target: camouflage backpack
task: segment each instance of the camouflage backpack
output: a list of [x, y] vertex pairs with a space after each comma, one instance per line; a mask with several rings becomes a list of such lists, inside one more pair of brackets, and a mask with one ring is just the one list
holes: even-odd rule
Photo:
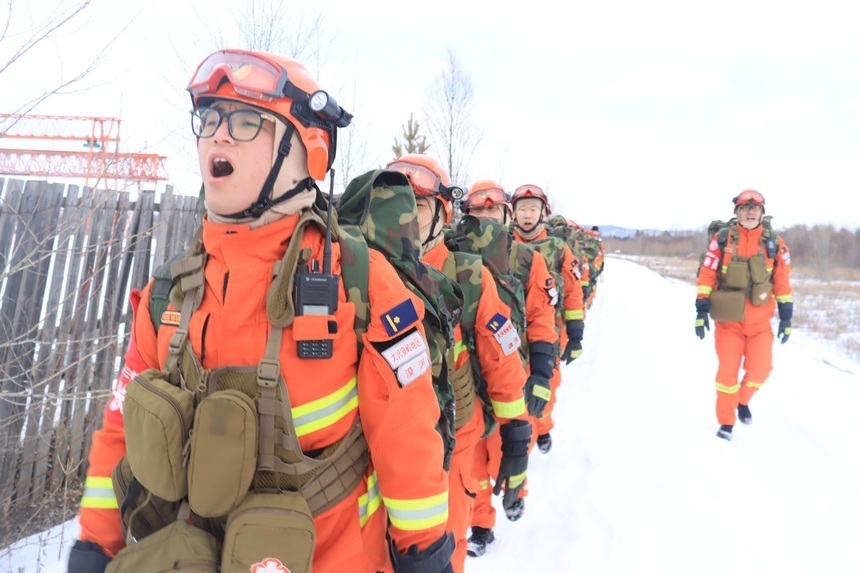
[[441, 413], [437, 428], [443, 438], [446, 450], [445, 463], [446, 469], [454, 446], [454, 394], [450, 379], [453, 366], [454, 327], [460, 322], [464, 296], [459, 286], [435, 269], [420, 260], [420, 237], [414, 193], [405, 175], [396, 171], [378, 170], [366, 173], [352, 180], [341, 197], [337, 210], [341, 229], [350, 226], [359, 231], [369, 247], [382, 253], [391, 263], [404, 283], [425, 305], [424, 327], [432, 361], [433, 381]]
[[528, 348], [526, 332], [525, 291], [524, 284], [515, 272], [515, 266], [523, 264], [520, 260], [530, 249], [519, 250], [514, 248], [515, 243], [507, 226], [497, 222], [468, 215], [464, 215], [460, 220], [455, 231], [452, 231], [446, 241], [447, 246], [453, 251], [473, 253], [480, 256], [484, 265], [490, 270], [503, 303], [510, 308], [512, 322], [518, 330], [522, 343], [520, 347], [520, 355], [525, 365], [528, 355]]
[[556, 317], [559, 324], [563, 324], [564, 302], [564, 278], [562, 272], [564, 259], [566, 242], [564, 240], [554, 236], [549, 236], [541, 240], [532, 241], [529, 245], [539, 252], [546, 260], [547, 266], [549, 271], [556, 283], [556, 288], [559, 294], [558, 301], [556, 307]]
[[588, 264], [590, 268], [596, 254], [596, 250], [594, 256], [590, 256], [587, 245], [579, 231], [573, 226], [568, 224], [566, 219], [560, 215], [555, 215], [547, 221], [546, 228], [549, 235], [563, 239], [574, 255], [583, 265]]

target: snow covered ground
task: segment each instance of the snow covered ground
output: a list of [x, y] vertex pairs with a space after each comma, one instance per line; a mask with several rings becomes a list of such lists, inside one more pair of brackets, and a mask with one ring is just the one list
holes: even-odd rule
[[[693, 334], [695, 287], [662, 276], [632, 262], [610, 258], [594, 305], [587, 318], [583, 358], [565, 369], [557, 407], [553, 450], [545, 456], [534, 450], [529, 467], [530, 494], [522, 520], [508, 523], [500, 511], [495, 540], [484, 557], [468, 559], [466, 569], [471, 572], [526, 571], [616, 572], [651, 571], [689, 573], [860, 572], [860, 453], [857, 411], [860, 404], [860, 366], [796, 330], [786, 345], [775, 343], [773, 375], [751, 404], [753, 425], [736, 427], [732, 443], [716, 438], [714, 375], [717, 369], [712, 333], [702, 342]], [[19, 548], [0, 552], [0, 571], [61, 573], [76, 526], [72, 523], [21, 542]]]

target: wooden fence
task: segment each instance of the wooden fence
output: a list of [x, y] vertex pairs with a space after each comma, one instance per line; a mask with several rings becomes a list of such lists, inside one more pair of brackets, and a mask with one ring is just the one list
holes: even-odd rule
[[84, 478], [90, 435], [100, 423], [103, 409], [118, 372], [128, 336], [131, 316], [128, 300], [131, 288], [143, 288], [155, 266], [184, 248], [196, 227], [196, 197], [176, 196], [169, 187], [157, 204], [154, 191], [144, 191], [134, 196], [128, 192], [85, 189], [70, 185], [0, 178], [0, 522], [36, 506]]

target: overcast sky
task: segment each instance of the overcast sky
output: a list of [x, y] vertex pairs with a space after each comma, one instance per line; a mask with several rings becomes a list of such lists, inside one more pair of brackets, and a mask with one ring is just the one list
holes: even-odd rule
[[[815, 2], [751, 0], [710, 3], [677, 0], [574, 2], [531, 1], [486, 3], [444, 0], [423, 4], [379, 0], [288, 3], [297, 14], [309, 14], [317, 4], [324, 8], [325, 32], [331, 40], [319, 62], [304, 62], [343, 106], [357, 114], [351, 129], [368, 142], [365, 168], [381, 166], [391, 158], [390, 146], [411, 111], [421, 121], [431, 81], [443, 68], [450, 48], [474, 82], [476, 116], [484, 138], [470, 166], [472, 178], [497, 178], [509, 191], [526, 181], [545, 186], [559, 212], [582, 223], [661, 228], [702, 228], [713, 218], [731, 216], [731, 197], [747, 187], [763, 191], [777, 227], [801, 223], [860, 227], [860, 72], [860, 5], [850, 1], [822, 0]], [[95, 0], [75, 30], [0, 74], [0, 111], [12, 111], [26, 94], [43, 88], [60, 73], [73, 74], [118, 33], [100, 68], [89, 77], [84, 94], [52, 98], [36, 110], [36, 114], [122, 116], [123, 151], [146, 151], [168, 156], [167, 169], [174, 185], [187, 194], [200, 188], [188, 125], [189, 100], [183, 90], [193, 69], [213, 48], [213, 23], [228, 25], [236, 19], [240, 2], [155, 0], [137, 4]], [[13, 33], [59, 3], [45, 0], [13, 0]], [[0, 60], [7, 62], [14, 38], [0, 42]]]

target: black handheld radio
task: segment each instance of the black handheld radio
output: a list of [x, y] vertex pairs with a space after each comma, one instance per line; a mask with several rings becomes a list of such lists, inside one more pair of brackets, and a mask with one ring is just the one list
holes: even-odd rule
[[[312, 266], [303, 265], [299, 268], [295, 278], [296, 300], [296, 316], [314, 315], [329, 316], [335, 315], [338, 305], [338, 294], [339, 276], [331, 273], [331, 229], [334, 170], [330, 170], [331, 186], [327, 209], [327, 218], [323, 258], [323, 268], [321, 273], [316, 260], [312, 261]], [[333, 354], [333, 340], [299, 340], [297, 344], [297, 353], [299, 358], [306, 359], [320, 359], [331, 358]], [[329, 328], [336, 328], [336, 322], [330, 320]]]

